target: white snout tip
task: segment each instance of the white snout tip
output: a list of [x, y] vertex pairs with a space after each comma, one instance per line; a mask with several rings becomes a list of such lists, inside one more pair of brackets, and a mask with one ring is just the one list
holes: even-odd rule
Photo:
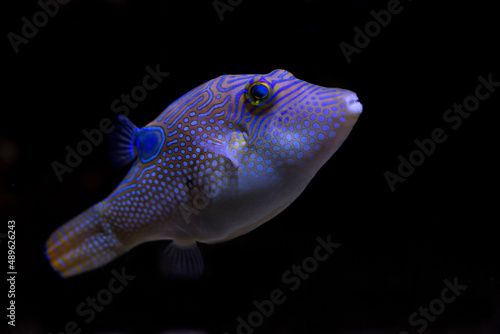
[[345, 98], [346, 107], [348, 111], [354, 114], [358, 114], [362, 112], [363, 108], [362, 104], [360, 103], [358, 98], [356, 94], [352, 93], [348, 95]]

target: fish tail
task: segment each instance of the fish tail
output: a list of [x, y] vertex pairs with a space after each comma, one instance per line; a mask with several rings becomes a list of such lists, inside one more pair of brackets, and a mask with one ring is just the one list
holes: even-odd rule
[[54, 270], [65, 278], [72, 276], [100, 267], [104, 265], [123, 253], [127, 250], [114, 232], [104, 216], [102, 203], [98, 203], [66, 223], [53, 232], [46, 243], [46, 256]]

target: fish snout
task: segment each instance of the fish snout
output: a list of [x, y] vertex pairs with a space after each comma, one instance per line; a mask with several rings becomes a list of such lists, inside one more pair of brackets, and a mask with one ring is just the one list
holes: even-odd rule
[[358, 115], [362, 112], [363, 108], [362, 104], [359, 101], [357, 94], [353, 92], [349, 92], [344, 98], [345, 103], [346, 107], [346, 110], [352, 114]]

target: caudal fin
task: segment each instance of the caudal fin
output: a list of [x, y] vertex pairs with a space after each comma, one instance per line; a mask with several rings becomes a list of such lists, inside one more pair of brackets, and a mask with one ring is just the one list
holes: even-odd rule
[[103, 215], [101, 204], [96, 204], [60, 227], [52, 233], [46, 244], [46, 255], [51, 265], [61, 276], [66, 278], [72, 276], [100, 267], [104, 265], [123, 253], [127, 250], [113, 232]]

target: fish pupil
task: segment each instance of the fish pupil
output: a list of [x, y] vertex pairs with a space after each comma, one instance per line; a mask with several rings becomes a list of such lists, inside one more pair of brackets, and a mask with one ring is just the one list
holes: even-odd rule
[[251, 94], [254, 98], [256, 100], [261, 101], [266, 99], [269, 95], [269, 89], [266, 85], [260, 84], [256, 85], [251, 88]]

